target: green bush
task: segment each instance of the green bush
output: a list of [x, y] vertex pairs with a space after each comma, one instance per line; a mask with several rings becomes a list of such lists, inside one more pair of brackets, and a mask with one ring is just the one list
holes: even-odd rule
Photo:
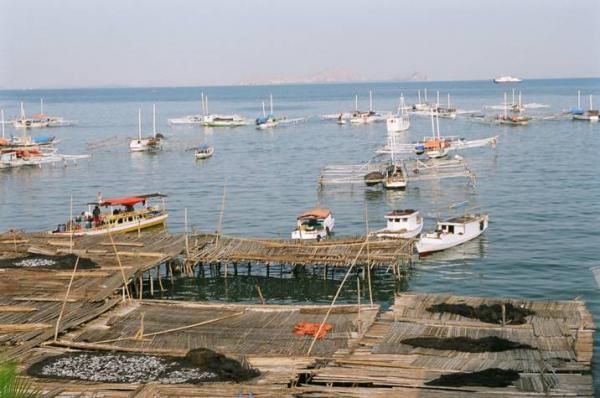
[[30, 381], [24, 378], [18, 377], [17, 366], [15, 361], [0, 360], [0, 398], [37, 398], [43, 396], [39, 391], [32, 389]]

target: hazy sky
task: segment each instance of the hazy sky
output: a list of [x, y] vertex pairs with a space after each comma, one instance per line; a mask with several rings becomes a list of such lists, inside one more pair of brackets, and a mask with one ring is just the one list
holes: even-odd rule
[[226, 84], [281, 78], [305, 77], [326, 71], [374, 80], [387, 80], [421, 72], [433, 80], [487, 79], [503, 73], [526, 78], [545, 77], [600, 77], [600, 0], [413, 0], [409, 1], [391, 0], [354, 1], [350, 0], [202, 0], [0, 0], [0, 88], [15, 88], [102, 86], [160, 86]]

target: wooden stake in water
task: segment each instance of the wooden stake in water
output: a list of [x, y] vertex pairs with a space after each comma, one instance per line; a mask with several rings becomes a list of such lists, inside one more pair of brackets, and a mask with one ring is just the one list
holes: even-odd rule
[[70, 254], [72, 254], [73, 246], [73, 237], [74, 229], [73, 231], [74, 226], [73, 213], [73, 198], [71, 194], [70, 201], [70, 223], [69, 221], [70, 227], [70, 236], [69, 234], [70, 240], [69, 250]]
[[216, 243], [218, 243], [221, 233], [223, 219], [225, 203], [226, 193], [226, 188], [227, 184], [225, 181], [222, 198], [221, 209], [218, 226], [217, 231]]
[[367, 275], [369, 292], [370, 306], [373, 307], [372, 285], [371, 282], [371, 268], [370, 263], [369, 238], [368, 215], [368, 207], [369, 206], [365, 205], [365, 219], [366, 233], [367, 255]]

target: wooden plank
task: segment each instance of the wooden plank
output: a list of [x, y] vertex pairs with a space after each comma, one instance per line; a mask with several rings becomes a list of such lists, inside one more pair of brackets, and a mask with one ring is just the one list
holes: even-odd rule
[[41, 323], [24, 323], [20, 324], [0, 324], [0, 333], [17, 333], [35, 331], [37, 330], [51, 328], [52, 326], [51, 324]]
[[[116, 246], [120, 246], [139, 247], [143, 247], [145, 246], [144, 243], [134, 242], [114, 242], [114, 245]], [[103, 242], [99, 244], [102, 246], [113, 246], [113, 243], [109, 242]]]
[[34, 307], [28, 306], [21, 306], [13, 305], [15, 306], [7, 305], [0, 305], [0, 313], [15, 312], [30, 312], [37, 311], [38, 309]]

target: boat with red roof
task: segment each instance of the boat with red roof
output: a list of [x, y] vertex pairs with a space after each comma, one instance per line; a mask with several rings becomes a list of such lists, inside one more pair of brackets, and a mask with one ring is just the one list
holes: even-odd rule
[[59, 224], [55, 231], [50, 231], [53, 235], [64, 236], [70, 236], [101, 235], [111, 233], [119, 233], [134, 232], [153, 227], [164, 226], [168, 217], [165, 202], [166, 195], [159, 193], [152, 193], [132, 196], [110, 198], [104, 199], [99, 195], [96, 201], [88, 203], [88, 209], [65, 224]]

